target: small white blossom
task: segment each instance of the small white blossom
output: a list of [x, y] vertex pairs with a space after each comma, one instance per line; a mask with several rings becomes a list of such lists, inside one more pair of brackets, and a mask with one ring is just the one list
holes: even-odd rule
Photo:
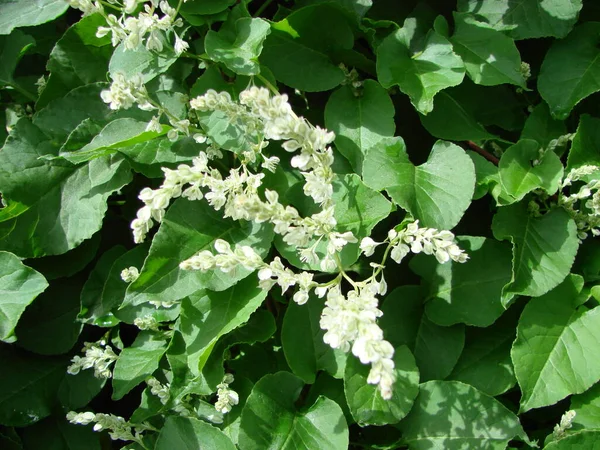
[[102, 378], [106, 379], [112, 377], [110, 367], [118, 358], [110, 346], [108, 346], [104, 340], [94, 343], [85, 342], [83, 350], [85, 353], [84, 357], [74, 356], [71, 361], [72, 363], [67, 369], [67, 373], [74, 375], [78, 374], [81, 370], [94, 369], [94, 377], [102, 379]]
[[239, 396], [236, 392], [229, 388], [229, 384], [231, 384], [234, 380], [233, 375], [229, 374], [225, 374], [222, 382], [217, 387], [217, 396], [218, 398], [215, 404], [215, 408], [219, 413], [225, 414], [231, 411], [232, 407], [239, 403]]
[[124, 282], [131, 283], [135, 281], [136, 281], [139, 276], [139, 272], [137, 268], [132, 266], [132, 267], [127, 268], [122, 270], [121, 275], [120, 273], [121, 278]]

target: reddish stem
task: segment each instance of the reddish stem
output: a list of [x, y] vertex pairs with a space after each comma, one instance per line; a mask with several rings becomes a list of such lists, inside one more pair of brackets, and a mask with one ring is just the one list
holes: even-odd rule
[[492, 163], [497, 166], [499, 163], [499, 159], [473, 142], [474, 141], [465, 141], [466, 146], [470, 149], [474, 151], [479, 154]]

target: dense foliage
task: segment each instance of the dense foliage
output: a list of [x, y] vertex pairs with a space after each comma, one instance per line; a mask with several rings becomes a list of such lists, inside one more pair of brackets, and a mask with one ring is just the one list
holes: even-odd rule
[[0, 364], [0, 449], [299, 449], [414, 449], [595, 448], [600, 440], [600, 143], [600, 4], [593, 0], [162, 0], [0, 0], [0, 98], [5, 114], [0, 116]]

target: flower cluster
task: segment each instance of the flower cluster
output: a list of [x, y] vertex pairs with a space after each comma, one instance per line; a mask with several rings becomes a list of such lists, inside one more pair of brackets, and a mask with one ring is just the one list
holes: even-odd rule
[[157, 331], [159, 328], [159, 324], [155, 317], [151, 315], [146, 315], [142, 317], [136, 317], [134, 320], [134, 324], [138, 329], [143, 330], [148, 330]]
[[[583, 240], [588, 236], [588, 232], [591, 232], [593, 236], [600, 236], [600, 180], [594, 179], [581, 186], [576, 190], [572, 187], [575, 182], [580, 181], [586, 177], [600, 171], [600, 167], [593, 165], [585, 165], [572, 170], [566, 175], [561, 184], [561, 190], [558, 196], [558, 204], [564, 208], [574, 220], [577, 226], [579, 239]], [[561, 191], [566, 188], [570, 188], [571, 191], [569, 195]]]
[[132, 283], [138, 279], [139, 275], [139, 270], [135, 267], [132, 266], [130, 267], [122, 270], [120, 274], [121, 279], [125, 282], [128, 283]]
[[565, 434], [568, 429], [572, 428], [572, 422], [576, 415], [576, 413], [573, 409], [565, 412], [562, 416], [559, 424], [555, 425], [553, 432], [553, 437], [556, 439], [561, 439]]
[[[440, 264], [446, 263], [450, 260], [460, 263], [466, 262], [469, 256], [454, 243], [455, 236], [452, 232], [445, 230], [440, 231], [434, 228], [420, 228], [417, 220], [407, 225], [404, 229], [399, 232], [393, 229], [388, 232], [388, 237], [385, 241], [391, 249], [390, 256], [395, 262], [400, 263], [407, 254], [411, 252], [417, 254], [422, 252], [428, 255], [434, 255]], [[385, 242], [377, 242], [368, 237], [361, 241], [360, 247], [365, 256], [371, 256], [377, 246]]]
[[110, 414], [106, 414], [89, 412], [77, 413], [71, 410], [66, 416], [67, 420], [73, 424], [86, 425], [95, 422], [93, 429], [95, 431], [107, 430], [112, 440], [120, 440], [142, 442], [142, 432], [149, 430], [157, 431], [147, 424], [133, 425], [128, 422], [122, 417]]
[[95, 377], [107, 379], [112, 376], [110, 367], [118, 358], [110, 346], [103, 340], [96, 343], [85, 342], [83, 350], [85, 352], [85, 356], [81, 357], [77, 355], [72, 358], [72, 364], [67, 368], [67, 372], [72, 375], [76, 375], [82, 370], [93, 368]]
[[159, 382], [156, 378], [152, 377], [146, 380], [147, 385], [151, 388], [151, 394], [158, 397], [162, 404], [166, 404], [170, 397], [170, 390], [169, 392], [170, 387], [169, 383], [164, 385]]
[[151, 102], [147, 91], [139, 74], [135, 74], [128, 78], [121, 72], [116, 72], [112, 77], [113, 81], [109, 89], [101, 91], [101, 97], [104, 102], [109, 104], [109, 107], [113, 110], [124, 109], [128, 109], [135, 104], [142, 110], [151, 110], [156, 108]]
[[234, 380], [233, 375], [226, 373], [221, 383], [217, 385], [217, 401], [215, 404], [215, 408], [219, 413], [225, 414], [231, 411], [232, 407], [239, 403], [239, 396], [236, 392], [229, 388], [229, 386]]
[[[96, 36], [100, 38], [110, 34], [113, 47], [122, 42], [125, 50], [135, 50], [143, 43], [148, 50], [161, 52], [164, 47], [165, 35], [172, 32], [175, 36], [174, 49], [177, 55], [180, 55], [190, 47], [174, 29], [183, 27], [183, 21], [177, 17], [178, 9], [171, 7], [166, 0], [151, 0], [147, 2], [143, 0], [124, 0], [122, 4], [115, 0], [108, 0], [112, 10], [120, 11], [120, 16], [106, 13], [102, 1], [82, 0], [66, 0], [71, 7], [79, 9], [86, 15], [100, 13], [106, 21], [106, 26], [100, 26], [97, 31]], [[143, 7], [137, 16], [131, 16], [142, 3]], [[158, 14], [159, 10], [162, 15]]]

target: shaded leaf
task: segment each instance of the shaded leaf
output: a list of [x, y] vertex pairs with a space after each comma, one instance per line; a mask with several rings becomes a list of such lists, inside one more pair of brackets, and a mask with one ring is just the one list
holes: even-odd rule
[[183, 450], [196, 450], [200, 448], [208, 450], [235, 450], [235, 446], [227, 436], [219, 429], [203, 421], [192, 418], [173, 416], [169, 416], [166, 421], [164, 427], [162, 427], [156, 443], [155, 450], [170, 450], [174, 449]]

